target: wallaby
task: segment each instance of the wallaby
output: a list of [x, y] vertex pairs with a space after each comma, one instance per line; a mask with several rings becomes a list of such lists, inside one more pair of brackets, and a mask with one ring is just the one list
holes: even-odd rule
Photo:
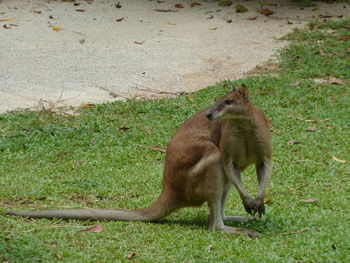
[[[260, 234], [254, 231], [225, 226], [224, 220], [235, 220], [242, 221], [246, 218], [238, 217], [224, 217], [224, 207], [227, 195], [232, 185], [236, 187], [246, 210], [250, 214], [258, 213], [260, 218], [265, 211], [264, 204], [265, 191], [272, 169], [272, 152], [268, 129], [268, 123], [261, 111], [252, 105], [246, 86], [237, 89], [233, 88], [231, 93], [218, 99], [214, 105], [195, 114], [182, 125], [168, 144], [166, 152], [163, 182], [163, 187], [160, 195], [153, 205], [147, 208], [136, 210], [84, 209], [52, 210], [27, 212], [7, 211], [6, 215], [26, 216], [32, 218], [53, 218], [87, 220], [143, 221], [148, 222], [156, 221], [183, 207], [199, 206], [208, 201], [209, 209], [209, 229], [235, 234], [244, 234], [252, 237]], [[249, 196], [242, 183], [240, 173], [250, 164], [255, 164], [259, 185], [258, 196], [254, 199]]]

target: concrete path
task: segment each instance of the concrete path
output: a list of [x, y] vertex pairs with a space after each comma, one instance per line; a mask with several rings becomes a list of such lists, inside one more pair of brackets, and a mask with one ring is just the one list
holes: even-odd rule
[[[317, 7], [301, 8], [296, 2], [282, 0], [270, 1], [265, 7], [275, 12], [269, 17], [259, 13], [261, 1], [234, 1], [233, 5], [226, 7], [218, 6], [219, 1], [155, 0], [122, 0], [118, 1], [102, 0], [0, 0], [0, 113], [16, 109], [34, 108], [42, 104], [66, 105], [79, 105], [83, 103], [97, 103], [135, 96], [146, 97], [154, 97], [165, 96], [157, 91], [164, 91], [173, 93], [198, 90], [222, 80], [239, 78], [257, 65], [269, 59], [277, 48], [284, 44], [277, 39], [315, 17], [326, 16], [350, 16], [350, 6], [343, 3], [333, 4], [316, 3]], [[235, 7], [238, 3], [244, 5], [249, 11], [245, 13], [236, 13]], [[184, 8], [176, 8], [175, 4], [181, 4]], [[191, 3], [201, 4], [191, 7]]]

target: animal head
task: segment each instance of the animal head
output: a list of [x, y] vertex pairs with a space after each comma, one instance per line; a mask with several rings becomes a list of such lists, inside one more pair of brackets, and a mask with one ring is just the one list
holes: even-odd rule
[[238, 89], [233, 86], [232, 92], [225, 96], [219, 99], [208, 111], [206, 115], [209, 120], [226, 119], [235, 119], [243, 117], [247, 110], [247, 105], [249, 102], [249, 95], [247, 87], [243, 85]]

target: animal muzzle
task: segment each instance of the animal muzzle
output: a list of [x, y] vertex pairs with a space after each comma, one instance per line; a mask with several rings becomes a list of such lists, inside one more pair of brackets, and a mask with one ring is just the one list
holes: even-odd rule
[[213, 120], [213, 113], [210, 109], [206, 114], [206, 116], [209, 120]]

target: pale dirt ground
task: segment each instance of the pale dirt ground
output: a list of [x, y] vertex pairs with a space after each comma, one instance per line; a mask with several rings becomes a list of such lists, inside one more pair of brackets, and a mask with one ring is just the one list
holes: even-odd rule
[[[10, 111], [16, 109], [36, 108], [39, 104], [51, 102], [56, 106], [65, 105], [77, 106], [84, 103], [97, 103], [130, 97], [159, 97], [165, 95], [155, 91], [180, 92], [194, 91], [223, 80], [240, 78], [256, 66], [269, 59], [284, 43], [277, 39], [321, 15], [350, 17], [350, 6], [344, 3], [330, 4], [316, 3], [318, 10], [308, 7], [301, 10], [300, 5], [291, 1], [267, 1], [278, 6], [265, 6], [274, 11], [273, 15], [266, 17], [258, 12], [261, 1], [235, 1], [231, 7], [219, 7], [217, 1], [198, 0], [201, 6], [189, 7], [192, 1], [182, 0], [172, 1], [120, 0], [121, 8], [114, 6], [118, 1], [102, 0], [98, 1], [76, 0], [80, 5], [76, 6], [68, 2], [49, 0], [0, 0], [0, 112]], [[250, 10], [246, 13], [235, 13], [234, 5], [241, 3]], [[170, 9], [178, 12], [159, 12], [154, 9]], [[181, 9], [175, 8], [175, 4], [181, 4], [185, 7]], [[52, 27], [61, 27], [60, 31], [54, 31]], [[12, 21], [1, 21], [1, 19], [15, 19]], [[249, 17], [258, 17], [254, 20], [248, 20]], [[83, 8], [84, 12], [79, 12], [75, 10]], [[119, 22], [115, 21], [124, 18]]]

